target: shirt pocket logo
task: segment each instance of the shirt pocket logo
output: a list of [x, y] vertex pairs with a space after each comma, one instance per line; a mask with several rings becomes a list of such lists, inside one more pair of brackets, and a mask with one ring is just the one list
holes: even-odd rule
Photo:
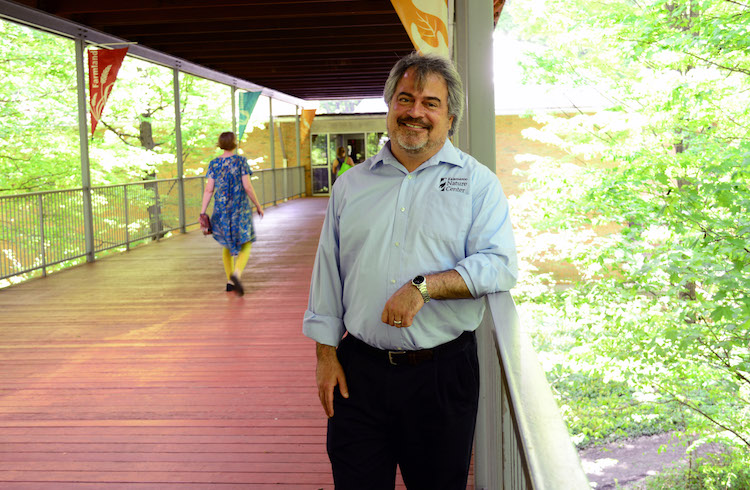
[[441, 177], [439, 183], [438, 188], [440, 192], [451, 192], [455, 193], [468, 194], [469, 189], [469, 185], [468, 178], [454, 177]]

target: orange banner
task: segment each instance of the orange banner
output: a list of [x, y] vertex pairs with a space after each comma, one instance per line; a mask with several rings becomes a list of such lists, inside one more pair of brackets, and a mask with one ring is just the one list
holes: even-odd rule
[[303, 145], [309, 135], [311, 127], [312, 122], [315, 116], [316, 109], [302, 109], [300, 120], [300, 140]]
[[390, 0], [407, 32], [416, 50], [422, 53], [432, 53], [441, 55], [445, 57], [450, 57], [448, 32], [447, 27], [448, 7], [447, 0]]
[[118, 73], [128, 49], [129, 48], [122, 48], [113, 50], [97, 49], [89, 49], [88, 53], [89, 73], [89, 95], [91, 126], [91, 133], [93, 135], [104, 109], [107, 100], [111, 92]]

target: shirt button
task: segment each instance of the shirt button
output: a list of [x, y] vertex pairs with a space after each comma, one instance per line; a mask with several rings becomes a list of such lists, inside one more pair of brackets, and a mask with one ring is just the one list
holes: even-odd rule
[[391, 281], [392, 284], [395, 284], [396, 282], [395, 278], [394, 280], [393, 278]]
[[395, 246], [398, 247], [399, 247], [400, 243], [401, 242], [395, 242]]
[[401, 212], [405, 212], [405, 207], [402, 207], [401, 210]]
[[408, 174], [408, 178], [410, 181], [413, 177], [414, 176], [410, 174], [409, 176]]

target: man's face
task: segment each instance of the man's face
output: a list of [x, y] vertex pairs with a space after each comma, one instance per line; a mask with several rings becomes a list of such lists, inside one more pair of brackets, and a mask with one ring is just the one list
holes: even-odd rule
[[420, 91], [415, 84], [413, 68], [409, 68], [399, 82], [389, 105], [387, 120], [387, 127], [394, 155], [398, 158], [398, 153], [404, 152], [413, 158], [422, 156], [425, 162], [443, 147], [454, 117], [448, 115], [448, 94], [447, 85], [442, 76], [433, 73], [428, 75]]

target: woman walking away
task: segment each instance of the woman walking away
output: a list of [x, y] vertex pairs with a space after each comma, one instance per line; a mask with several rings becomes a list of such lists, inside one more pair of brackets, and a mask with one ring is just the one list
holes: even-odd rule
[[218, 145], [225, 153], [210, 162], [202, 204], [201, 214], [205, 214], [209, 203], [215, 191], [214, 207], [211, 222], [214, 237], [223, 248], [223, 262], [227, 280], [226, 291], [233, 291], [239, 296], [244, 295], [244, 288], [240, 280], [245, 266], [249, 258], [252, 244], [256, 239], [254, 231], [250, 201], [255, 205], [261, 218], [264, 216], [264, 211], [256, 196], [250, 180], [252, 173], [246, 158], [233, 153], [237, 146], [236, 137], [233, 132], [224, 132], [219, 136]]
[[341, 176], [345, 172], [354, 166], [352, 158], [347, 155], [347, 151], [345, 147], [339, 147], [337, 151], [337, 157], [333, 164], [333, 170], [336, 177]]

